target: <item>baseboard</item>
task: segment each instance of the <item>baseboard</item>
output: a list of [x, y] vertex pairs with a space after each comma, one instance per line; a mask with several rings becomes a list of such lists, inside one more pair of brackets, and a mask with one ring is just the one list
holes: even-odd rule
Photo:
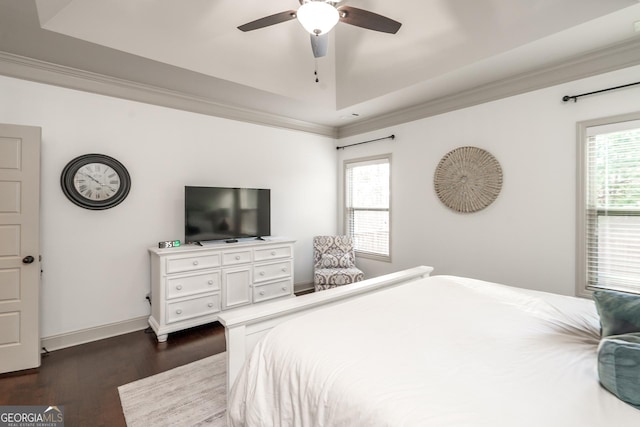
[[41, 345], [49, 351], [57, 350], [86, 343], [108, 338], [145, 329], [149, 326], [148, 321], [149, 315], [120, 322], [119, 322], [81, 330], [42, 338]]
[[308, 293], [314, 290], [314, 284], [312, 283], [298, 283], [294, 285], [294, 292], [296, 295], [301, 294]]
[[[41, 345], [49, 351], [57, 350], [120, 335], [145, 329], [149, 326], [148, 322], [149, 316], [141, 317], [119, 322], [86, 329], [42, 338]], [[310, 293], [314, 288], [313, 283], [300, 283], [294, 285], [294, 290], [296, 294]]]

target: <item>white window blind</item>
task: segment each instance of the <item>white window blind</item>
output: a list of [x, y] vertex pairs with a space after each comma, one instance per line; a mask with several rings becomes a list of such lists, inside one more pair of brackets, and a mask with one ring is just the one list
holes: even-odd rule
[[587, 287], [593, 289], [614, 289], [635, 292], [640, 292], [640, 120], [587, 128], [585, 150], [586, 172], [584, 189], [585, 193], [585, 235], [586, 277]]
[[390, 227], [390, 157], [386, 157], [359, 161], [351, 161], [345, 164], [345, 223], [346, 233], [354, 238], [355, 249], [359, 254], [390, 257], [390, 247], [389, 243]]

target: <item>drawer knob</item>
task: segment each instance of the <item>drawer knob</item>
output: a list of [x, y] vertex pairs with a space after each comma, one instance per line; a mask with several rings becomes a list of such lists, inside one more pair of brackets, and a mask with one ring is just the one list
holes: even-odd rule
[[180, 315], [182, 312], [182, 310], [181, 309], [177, 309], [176, 312], [176, 314]]
[[193, 265], [196, 266], [200, 263], [196, 260], [194, 262], [193, 260]]
[[177, 290], [181, 290], [182, 289], [182, 285], [177, 285], [176, 288]]
[[271, 255], [274, 256], [275, 256], [277, 252], [275, 251], [271, 251]]
[[265, 274], [265, 272], [264, 271], [260, 271], [259, 274], [260, 276], [264, 276]]
[[209, 308], [213, 307], [213, 303], [208, 303], [208, 307], [211, 307]]
[[286, 266], [285, 268], [284, 266], [282, 269], [283, 272], [286, 272], [287, 270]]
[[287, 287], [285, 286], [283, 286], [282, 289], [283, 291], [287, 291]]
[[214, 281], [212, 280], [208, 280], [208, 284], [211, 285], [213, 285]]
[[264, 296], [265, 294], [265, 292], [264, 291], [260, 291], [259, 294], [259, 295]]
[[236, 255], [235, 258], [236, 260], [240, 260], [242, 258], [238, 255]]

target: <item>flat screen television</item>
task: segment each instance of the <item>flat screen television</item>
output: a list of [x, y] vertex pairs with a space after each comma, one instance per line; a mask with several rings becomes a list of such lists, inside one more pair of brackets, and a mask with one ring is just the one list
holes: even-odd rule
[[215, 240], [235, 240], [241, 238], [258, 238], [270, 235], [270, 189], [213, 187], [185, 186], [185, 243], [191, 243]]

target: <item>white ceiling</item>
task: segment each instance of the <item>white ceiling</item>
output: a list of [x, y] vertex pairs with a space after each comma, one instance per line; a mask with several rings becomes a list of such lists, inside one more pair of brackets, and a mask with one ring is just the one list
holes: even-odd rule
[[[349, 5], [387, 16], [404, 24], [395, 36], [339, 23], [330, 35], [329, 55], [316, 61], [313, 57], [308, 35], [296, 20], [245, 33], [238, 30], [237, 26], [264, 16], [297, 8], [298, 0], [36, 0], [39, 26], [49, 34], [56, 33], [211, 77], [222, 102], [323, 125], [339, 126], [447, 96], [529, 71], [639, 36], [633, 24], [640, 20], [640, 4], [635, 0], [349, 0]], [[316, 84], [314, 73], [317, 67], [320, 82]]]

